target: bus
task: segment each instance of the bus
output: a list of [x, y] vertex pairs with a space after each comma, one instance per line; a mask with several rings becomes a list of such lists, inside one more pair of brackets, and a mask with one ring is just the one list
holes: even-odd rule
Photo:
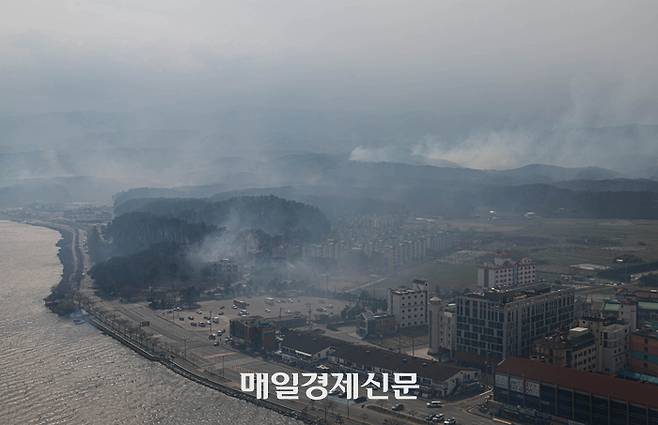
[[233, 305], [241, 309], [246, 309], [249, 304], [245, 301], [237, 299], [234, 299], [233, 301]]

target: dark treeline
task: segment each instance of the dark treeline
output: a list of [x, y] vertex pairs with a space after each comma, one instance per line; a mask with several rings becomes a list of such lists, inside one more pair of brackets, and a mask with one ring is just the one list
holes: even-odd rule
[[212, 233], [221, 233], [221, 229], [205, 223], [192, 223], [176, 218], [170, 218], [142, 212], [133, 212], [116, 217], [107, 227], [105, 231], [105, 236], [111, 243], [112, 255], [125, 255], [146, 250], [153, 245], [164, 243], [189, 244], [198, 242]]
[[204, 270], [208, 270], [192, 252], [197, 253], [203, 249], [204, 243], [230, 245], [244, 253], [246, 246], [265, 265], [273, 255], [275, 248], [324, 238], [330, 230], [329, 221], [317, 208], [272, 196], [232, 198], [224, 201], [213, 201], [205, 199], [162, 199], [138, 200], [125, 204], [114, 220], [102, 229], [90, 232], [89, 248], [97, 264], [89, 271], [103, 295], [134, 298], [153, 288], [179, 289], [187, 287], [203, 287], [211, 283]]
[[179, 243], [167, 242], [154, 245], [143, 251], [127, 256], [119, 256], [111, 258], [107, 261], [97, 264], [90, 270], [90, 275], [94, 278], [96, 286], [105, 296], [120, 296], [130, 298], [135, 297], [148, 288], [174, 284], [180, 282], [182, 286], [193, 278], [194, 272], [185, 257], [183, 248]]
[[243, 196], [217, 201], [210, 199], [178, 199], [174, 198], [138, 199], [132, 200], [119, 204], [115, 207], [115, 214], [119, 216], [131, 212], [144, 212], [158, 216], [182, 220], [188, 223], [199, 223], [227, 227], [234, 231], [258, 229], [272, 235], [280, 235], [289, 240], [309, 241], [323, 238], [330, 231], [330, 223], [321, 211], [316, 207], [270, 195], [271, 196]]

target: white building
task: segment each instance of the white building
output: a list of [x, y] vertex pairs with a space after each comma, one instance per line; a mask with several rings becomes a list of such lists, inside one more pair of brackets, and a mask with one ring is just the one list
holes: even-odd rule
[[429, 329], [429, 348], [428, 353], [432, 355], [446, 353], [450, 356], [454, 353], [456, 341], [456, 304], [447, 304], [437, 297], [432, 297], [429, 301], [429, 313], [428, 317]]
[[597, 318], [583, 318], [578, 321], [578, 326], [589, 328], [594, 334], [597, 347], [597, 371], [609, 374], [615, 374], [624, 368], [627, 362], [627, 354], [629, 349], [630, 337], [629, 325], [621, 322], [611, 322], [605, 319]]
[[485, 289], [497, 287], [511, 287], [534, 284], [536, 280], [536, 265], [530, 258], [524, 258], [517, 262], [510, 259], [502, 258], [495, 258], [493, 263], [486, 263], [478, 269], [478, 284], [481, 288]]
[[395, 289], [390, 289], [388, 303], [388, 313], [395, 317], [398, 327], [402, 328], [427, 325], [428, 319], [428, 283], [425, 281], [414, 281], [417, 287], [413, 288], [403, 287]]

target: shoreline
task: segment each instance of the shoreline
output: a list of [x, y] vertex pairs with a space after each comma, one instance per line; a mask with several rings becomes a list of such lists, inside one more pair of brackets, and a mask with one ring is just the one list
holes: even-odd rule
[[172, 359], [159, 355], [150, 352], [145, 348], [125, 337], [104, 323], [102, 319], [90, 312], [89, 311], [88, 322], [95, 327], [148, 360], [160, 363], [168, 369], [196, 383], [222, 393], [230, 397], [245, 401], [255, 405], [275, 412], [282, 415], [302, 422], [306, 424], [317, 424], [321, 422], [320, 420], [289, 407], [267, 400], [260, 400], [250, 395], [231, 387], [224, 385], [198, 373], [194, 372], [187, 367], [176, 362]]
[[[263, 408], [310, 425], [321, 423], [320, 419], [284, 405], [267, 400], [260, 400], [251, 395], [215, 381], [189, 369], [195, 366], [192, 362], [189, 366], [179, 364], [170, 358], [152, 353], [137, 343], [129, 339], [107, 325], [101, 316], [91, 310], [84, 309], [88, 313], [87, 320], [90, 324], [147, 360], [157, 362], [173, 372], [189, 380], [222, 393], [230, 397], [248, 402], [258, 407]], [[44, 298], [44, 305], [51, 311], [59, 316], [68, 316], [70, 312], [57, 311], [57, 306], [63, 300], [59, 298], [50, 298], [59, 292], [68, 296], [71, 301], [78, 292], [82, 278], [82, 270], [75, 265], [80, 266], [79, 256], [77, 262], [74, 252], [81, 251], [77, 228], [50, 222], [33, 222], [8, 220], [17, 223], [46, 228], [59, 232], [60, 238], [55, 245], [59, 248], [57, 256], [63, 268], [60, 280], [53, 288], [50, 294]], [[78, 306], [80, 299], [75, 304]], [[66, 253], [67, 248], [71, 251]]]

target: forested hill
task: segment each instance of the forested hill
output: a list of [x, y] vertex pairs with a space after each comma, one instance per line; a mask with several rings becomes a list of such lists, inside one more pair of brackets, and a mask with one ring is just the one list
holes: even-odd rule
[[115, 206], [115, 214], [117, 218], [130, 213], [145, 213], [163, 218], [176, 219], [189, 223], [200, 223], [225, 228], [232, 231], [259, 230], [271, 235], [279, 235], [288, 240], [308, 241], [321, 239], [326, 236], [330, 229], [330, 222], [318, 208], [302, 203], [288, 200], [274, 196], [242, 196], [224, 200], [216, 201], [209, 199], [185, 199], [177, 198], [133, 199]]
[[111, 247], [110, 256], [126, 255], [145, 250], [156, 244], [171, 243], [185, 245], [199, 242], [205, 237], [214, 233], [218, 234], [222, 231], [215, 226], [202, 223], [189, 223], [181, 219], [166, 217], [162, 217], [150, 214], [138, 212], [133, 212], [116, 217], [107, 227], [104, 233]]

